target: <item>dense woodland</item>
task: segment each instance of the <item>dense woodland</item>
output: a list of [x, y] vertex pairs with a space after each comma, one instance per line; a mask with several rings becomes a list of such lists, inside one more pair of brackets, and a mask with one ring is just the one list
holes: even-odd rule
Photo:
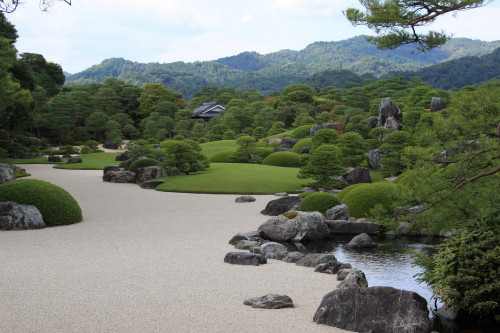
[[[37, 152], [52, 145], [81, 145], [90, 139], [118, 144], [125, 140], [145, 139], [150, 143], [188, 139], [199, 143], [224, 139], [239, 139], [241, 156], [238, 162], [260, 163], [266, 152], [261, 149], [260, 160], [253, 142], [260, 140], [260, 148], [269, 149], [266, 137], [282, 135], [286, 130], [295, 139], [310, 140], [311, 154], [301, 158], [301, 175], [322, 181], [325, 175], [321, 165], [329, 165], [328, 179], [347, 167], [366, 166], [365, 154], [370, 150], [378, 148], [387, 152], [382, 161], [382, 176], [398, 176], [400, 203], [408, 207], [419, 204], [426, 207], [414, 225], [437, 234], [441, 230], [474, 230], [456, 241], [463, 241], [469, 237], [498, 240], [499, 199], [500, 80], [491, 79], [483, 72], [498, 73], [498, 50], [481, 57], [457, 59], [422, 71], [422, 78], [407, 75], [375, 79], [374, 74], [381, 75], [385, 71], [360, 70], [356, 73], [326, 66], [328, 59], [350, 57], [339, 53], [344, 47], [326, 43], [315, 43], [305, 50], [323, 61], [309, 64], [289, 61], [305, 56], [301, 52], [283, 51], [270, 55], [244, 54], [215, 62], [141, 65], [118, 59], [113, 59], [78, 75], [72, 77], [72, 85], [64, 86], [65, 78], [59, 65], [46, 61], [42, 55], [31, 53], [17, 55], [14, 45], [17, 36], [15, 29], [0, 12], [0, 157], [17, 156], [27, 152]], [[379, 102], [388, 96], [401, 110], [403, 129], [393, 132], [377, 126], [372, 117], [379, 117]], [[498, 304], [485, 295], [491, 295], [498, 300], [498, 280], [493, 274], [493, 280], [483, 284], [486, 289], [473, 301], [474, 307], [459, 305], [475, 315], [492, 315], [498, 311]], [[191, 118], [192, 110], [206, 102], [218, 101], [227, 107], [222, 115], [207, 122]], [[451, 266], [421, 259], [428, 269], [425, 279], [440, 288]], [[470, 62], [471, 75], [485, 82], [475, 85], [446, 86], [450, 80], [459, 80], [454, 73]], [[449, 50], [461, 50], [453, 42], [431, 54], [427, 64], [458, 56]], [[310, 138], [309, 129], [315, 124], [336, 123], [336, 128]], [[391, 221], [392, 213], [379, 207], [368, 214], [373, 219]], [[431, 97], [442, 97], [447, 107], [439, 112], [429, 112]], [[435, 89], [427, 76], [437, 72], [445, 87], [458, 88], [453, 90]], [[249, 76], [243, 81], [240, 73], [266, 72], [269, 85], [264, 89], [261, 81], [267, 79]], [[217, 87], [223, 77], [226, 83], [241, 81], [248, 87]], [[325, 72], [311, 76], [311, 66], [317, 69], [324, 65]], [[296, 78], [302, 70], [305, 83], [297, 83]], [[181, 85], [176, 89], [166, 88], [171, 81]], [[277, 91], [274, 78], [285, 85]], [[349, 49], [353, 53], [371, 54], [367, 51]], [[399, 50], [389, 56], [397, 62]], [[348, 43], [363, 44], [356, 37]], [[444, 262], [449, 259], [445, 252], [440, 259]], [[399, 70], [413, 69], [403, 64]], [[258, 80], [259, 88], [249, 88]], [[465, 256], [468, 250], [464, 248], [459, 254]], [[335, 184], [321, 183], [326, 188]], [[282, 63], [281, 68], [271, 64]], [[183, 82], [179, 77], [190, 79]], [[458, 302], [456, 298], [447, 302]]]

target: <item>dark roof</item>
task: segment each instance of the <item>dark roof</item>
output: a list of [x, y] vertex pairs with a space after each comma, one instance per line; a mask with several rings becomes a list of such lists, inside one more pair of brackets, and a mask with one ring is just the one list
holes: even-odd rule
[[203, 105], [192, 111], [192, 117], [195, 118], [209, 118], [214, 117], [219, 115], [222, 110], [226, 110], [224, 106], [217, 102], [210, 102], [208, 103], [204, 103]]

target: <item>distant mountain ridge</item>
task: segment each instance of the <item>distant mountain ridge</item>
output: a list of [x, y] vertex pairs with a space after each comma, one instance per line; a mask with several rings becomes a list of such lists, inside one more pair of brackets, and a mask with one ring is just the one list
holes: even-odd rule
[[500, 41], [488, 42], [463, 38], [453, 38], [445, 45], [425, 53], [416, 53], [413, 46], [405, 46], [392, 51], [380, 50], [365, 40], [363, 35], [336, 42], [316, 42], [299, 51], [283, 50], [263, 55], [256, 52], [244, 52], [237, 55], [210, 61], [187, 63], [183, 62], [163, 63], [139, 63], [119, 58], [108, 59], [81, 72], [67, 76], [66, 85], [99, 83], [110, 77], [117, 78], [126, 82], [140, 86], [146, 83], [161, 83], [167, 88], [173, 89], [188, 97], [205, 86], [225, 87], [229, 86], [240, 89], [254, 88], [264, 93], [280, 90], [290, 84], [302, 82], [313, 74], [334, 70], [350, 70], [359, 75], [366, 74], [380, 76], [393, 72], [407, 72], [419, 70], [424, 67], [467, 56], [479, 56], [491, 53], [500, 46]]

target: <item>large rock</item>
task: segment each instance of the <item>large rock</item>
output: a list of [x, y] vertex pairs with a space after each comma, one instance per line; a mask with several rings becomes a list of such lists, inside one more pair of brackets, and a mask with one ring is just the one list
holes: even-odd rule
[[337, 261], [328, 261], [330, 262], [320, 264], [316, 266], [314, 272], [329, 274], [333, 275], [338, 273], [340, 270], [344, 269], [348, 269], [352, 268], [351, 264]]
[[50, 155], [52, 156], [48, 156], [48, 162], [54, 163], [61, 162], [62, 162], [62, 158], [60, 156], [54, 155]]
[[297, 209], [299, 205], [303, 198], [296, 196], [290, 196], [283, 198], [272, 200], [266, 205], [265, 209], [260, 212], [261, 214], [266, 215], [276, 216], [284, 213], [288, 211], [292, 211]]
[[363, 277], [364, 275], [364, 273], [360, 270], [352, 268], [346, 268], [342, 269], [338, 269], [340, 270], [337, 272], [337, 279], [338, 281], [342, 281], [351, 273], [362, 274]]
[[325, 129], [334, 129], [341, 124], [337, 123], [323, 123], [325, 124], [321, 124], [313, 126], [310, 131], [310, 136], [314, 136], [315, 133], [320, 130]]
[[243, 196], [240, 196], [235, 199], [235, 202], [238, 203], [243, 203], [252, 202], [256, 201], [255, 197], [247, 195]]
[[301, 140], [302, 139], [296, 139], [289, 138], [282, 140], [281, 145], [281, 146], [287, 148], [292, 148], [297, 142]]
[[343, 176], [349, 185], [351, 185], [361, 183], [371, 183], [372, 181], [369, 172], [368, 168], [358, 166], [354, 168], [349, 168], [345, 170], [346, 172], [347, 173]]
[[243, 265], [247, 265], [258, 266], [261, 264], [265, 264], [267, 263], [267, 259], [263, 256], [258, 254], [249, 253], [245, 252], [229, 252], [231, 253], [227, 253], [224, 259], [224, 262], [231, 264]]
[[261, 240], [263, 236], [262, 232], [258, 231], [249, 231], [251, 232], [242, 233], [238, 233], [229, 240], [229, 244], [234, 245], [238, 242], [242, 240], [247, 240], [252, 241]]
[[283, 146], [278, 146], [274, 148], [273, 151], [274, 152], [291, 152], [291, 148], [281, 147]]
[[347, 245], [347, 247], [358, 249], [367, 248], [371, 248], [376, 247], [379, 245], [378, 244], [374, 242], [372, 238], [367, 234], [366, 233], [362, 233], [352, 238], [350, 242]]
[[148, 167], [143, 167], [135, 169], [136, 179], [136, 183], [140, 184], [146, 181], [156, 178], [168, 176], [164, 168], [160, 166], [146, 166]]
[[103, 169], [103, 174], [104, 176], [107, 172], [112, 171], [125, 171], [125, 169], [123, 168], [121, 168], [117, 165], [112, 165], [108, 166], [105, 166]]
[[0, 202], [0, 229], [9, 230], [17, 230], [40, 229], [46, 227], [40, 212], [35, 206], [29, 205], [24, 205], [11, 201]]
[[115, 142], [110, 140], [108, 140], [103, 143], [103, 148], [110, 149], [115, 149], [115, 150], [120, 148], [120, 143]]
[[244, 304], [251, 306], [254, 308], [271, 309], [278, 309], [290, 307], [294, 307], [292, 299], [288, 296], [284, 295], [272, 294], [267, 294], [267, 295], [260, 297], [248, 299], [244, 301]]
[[282, 258], [282, 261], [290, 263], [295, 263], [301, 259], [306, 256], [304, 253], [296, 251], [292, 252], [290, 252]]
[[278, 259], [280, 260], [288, 254], [288, 249], [283, 245], [279, 243], [273, 242], [268, 242], [263, 244], [258, 248], [260, 253], [258, 253], [262, 255], [268, 259]]
[[141, 187], [145, 189], [153, 189], [166, 182], [163, 180], [159, 180], [151, 181], [152, 180], [148, 181], [142, 182]]
[[385, 127], [387, 120], [387, 119], [391, 117], [398, 121], [402, 121], [402, 113], [400, 109], [391, 101], [389, 97], [386, 98], [382, 100], [381, 101], [379, 107], [379, 126], [381, 127]]
[[373, 128], [377, 127], [378, 121], [378, 119], [374, 116], [372, 116], [367, 119], [367, 123], [370, 128]]
[[345, 278], [343, 279], [341, 283], [338, 284], [336, 288], [338, 289], [355, 287], [356, 288], [364, 287], [368, 287], [368, 282], [364, 273], [361, 271], [356, 270], [347, 274]]
[[446, 105], [443, 99], [438, 97], [432, 97], [430, 105], [430, 112], [436, 112], [446, 108]]
[[15, 180], [14, 169], [15, 169], [13, 165], [9, 164], [0, 164], [0, 184], [6, 183], [11, 181]]
[[115, 157], [115, 161], [125, 161], [129, 159], [130, 157], [131, 159], [130, 154], [130, 152], [128, 151], [126, 151], [120, 154]]
[[67, 164], [70, 164], [83, 163], [83, 160], [81, 158], [77, 157], [70, 157], [69, 159], [68, 157]]
[[299, 266], [310, 267], [316, 267], [321, 264], [330, 262], [331, 261], [337, 261], [334, 255], [333, 254], [325, 253], [311, 253], [306, 255], [295, 263]]
[[111, 171], [109, 172], [108, 172], [102, 177], [104, 182], [117, 183], [134, 183], [135, 181], [135, 173], [127, 171]]
[[340, 204], [329, 209], [325, 212], [325, 216], [326, 220], [346, 220], [349, 218], [348, 207], [346, 204]]
[[373, 169], [377, 171], [383, 166], [380, 163], [380, 161], [384, 155], [388, 152], [383, 150], [378, 149], [374, 149], [369, 151], [366, 155], [366, 158], [369, 166]]
[[382, 225], [376, 222], [366, 221], [363, 219], [358, 219], [354, 221], [338, 220], [327, 220], [326, 222], [328, 226], [330, 234], [354, 234], [356, 235], [361, 233], [372, 234], [376, 234]]
[[313, 318], [314, 322], [340, 328], [345, 330], [365, 333], [372, 332], [395, 333], [430, 333], [431, 325], [426, 300], [414, 292], [396, 289], [391, 287], [372, 287], [370, 288], [348, 288], [338, 289], [324, 296]]
[[281, 215], [271, 218], [259, 227], [258, 230], [263, 232], [265, 239], [276, 241], [289, 241], [298, 242], [310, 240], [314, 240], [326, 238], [329, 234], [329, 230], [325, 220], [324, 215], [318, 212], [304, 212], [298, 211], [295, 217], [291, 218]]
[[388, 117], [383, 127], [387, 129], [390, 133], [402, 130], [403, 128], [403, 126], [401, 122], [395, 118], [393, 117]]

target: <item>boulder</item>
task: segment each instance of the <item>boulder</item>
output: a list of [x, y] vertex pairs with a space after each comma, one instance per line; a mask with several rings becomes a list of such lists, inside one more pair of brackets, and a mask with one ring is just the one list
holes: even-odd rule
[[[249, 250], [253, 248], [258, 248], [261, 244], [261, 242], [254, 240], [240, 240], [234, 244], [234, 246], [236, 249], [245, 250]], [[255, 253], [255, 251], [252, 251], [250, 252]], [[262, 254], [260, 253], [259, 253], [257, 254]]]
[[357, 288], [364, 287], [368, 287], [368, 282], [365, 275], [362, 271], [354, 271], [349, 273], [348, 273], [341, 283], [338, 284], [336, 288], [338, 289], [355, 287]]
[[252, 202], [256, 201], [255, 197], [251, 196], [240, 196], [235, 199], [236, 204], [237, 203], [243, 203]]
[[436, 112], [446, 108], [446, 105], [443, 99], [438, 97], [432, 97], [430, 105], [430, 112]]
[[105, 166], [103, 169], [103, 174], [104, 176], [107, 172], [112, 171], [125, 171], [124, 169], [119, 167], [120, 166], [114, 165], [110, 165], [112, 166]]
[[297, 142], [301, 140], [302, 139], [298, 139], [286, 138], [288, 139], [283, 139], [281, 143], [281, 146], [287, 148], [292, 148]]
[[377, 245], [379, 244], [375, 243], [369, 235], [365, 233], [362, 233], [352, 238], [350, 242], [346, 245], [348, 247], [357, 249], [366, 248], [371, 248], [379, 246]]
[[329, 234], [329, 230], [325, 220], [324, 215], [318, 212], [305, 212], [297, 211], [297, 215], [293, 218], [289, 218], [283, 215], [276, 216], [268, 220], [259, 227], [258, 230], [262, 231], [265, 239], [276, 241], [289, 241], [298, 242], [310, 240], [314, 240], [326, 238]]
[[296, 196], [291, 196], [282, 198], [272, 200], [266, 205], [265, 209], [260, 212], [261, 214], [266, 215], [276, 216], [284, 213], [288, 211], [296, 210], [303, 198]]
[[266, 264], [267, 260], [264, 256], [256, 254], [244, 252], [229, 252], [231, 253], [227, 253], [224, 259], [225, 263], [241, 265], [247, 265], [258, 266], [261, 264]]
[[280, 260], [288, 254], [288, 249], [283, 245], [279, 243], [273, 242], [268, 242], [263, 244], [259, 247], [259, 251], [261, 255], [262, 255], [267, 259], [278, 259]]
[[389, 97], [388, 97], [380, 101], [379, 108], [379, 126], [382, 127], [386, 127], [386, 123], [388, 118], [392, 117], [393, 119], [397, 121], [401, 121], [402, 119], [402, 113], [400, 109], [393, 103]]
[[367, 119], [367, 123], [370, 128], [373, 128], [377, 127], [378, 121], [378, 119], [374, 116], [372, 116]]
[[255, 240], [262, 239], [262, 232], [258, 231], [253, 231], [249, 232], [243, 233], [238, 233], [229, 240], [229, 244], [234, 245], [239, 241], [242, 240]]
[[129, 159], [130, 158], [132, 158], [128, 155], [130, 155], [130, 152], [128, 151], [126, 151], [120, 154], [115, 157], [115, 161], [125, 161]]
[[103, 148], [110, 149], [119, 149], [120, 145], [121, 144], [111, 141], [112, 140], [108, 140], [103, 143]]
[[50, 155], [52, 156], [48, 156], [48, 162], [56, 163], [58, 162], [62, 162], [62, 158], [60, 156], [54, 155]]
[[369, 167], [377, 171], [383, 166], [380, 163], [380, 161], [384, 155], [388, 152], [383, 150], [378, 149], [374, 149], [369, 151], [366, 155], [366, 157]]
[[164, 167], [158, 166], [146, 166], [148, 167], [143, 167], [135, 169], [136, 179], [136, 183], [140, 184], [144, 182], [152, 179], [161, 177], [165, 177], [167, 174]]
[[360, 270], [352, 268], [345, 268], [343, 269], [339, 269], [339, 271], [337, 273], [337, 279], [338, 281], [342, 281], [351, 273], [363, 274], [361, 275], [364, 276], [364, 273]]
[[404, 128], [403, 127], [402, 123], [400, 121], [393, 117], [388, 117], [384, 126], [383, 127], [387, 129], [390, 133], [398, 131], [399, 131]]
[[431, 325], [426, 300], [414, 292], [387, 287], [372, 287], [370, 288], [348, 288], [338, 289], [324, 296], [313, 318], [314, 322], [339, 328], [350, 331], [363, 332], [406, 333], [430, 333]]
[[83, 160], [81, 158], [75, 157], [70, 157], [69, 159], [68, 157], [67, 164], [70, 164], [83, 163]]
[[166, 182], [163, 180], [156, 180], [154, 181], [146, 181], [142, 182], [141, 187], [145, 189], [154, 189], [158, 186]]
[[290, 252], [282, 258], [282, 261], [290, 263], [295, 263], [304, 257], [305, 257], [305, 254], [301, 252]]
[[314, 136], [315, 133], [320, 130], [325, 129], [334, 129], [337, 124], [335, 123], [325, 123], [317, 125], [316, 125], [311, 128], [310, 132], [310, 136]]
[[344, 177], [348, 184], [351, 185], [361, 183], [371, 183], [372, 181], [369, 172], [368, 168], [358, 166], [354, 168], [347, 168]]
[[334, 255], [333, 254], [323, 253], [311, 253], [306, 255], [295, 263], [299, 266], [310, 267], [316, 267], [320, 264], [325, 263], [327, 263], [331, 261], [337, 261]]
[[278, 146], [274, 148], [273, 152], [291, 152], [291, 148], [281, 147], [283, 146]]
[[353, 267], [348, 263], [346, 263], [335, 261], [328, 261], [330, 262], [320, 264], [316, 266], [314, 272], [324, 273], [333, 275], [338, 273], [340, 270], [345, 269], [349, 269]]
[[346, 204], [340, 204], [329, 209], [325, 212], [325, 216], [326, 220], [346, 220], [349, 218], [348, 207]]
[[14, 170], [14, 166], [9, 164], [0, 164], [0, 184], [6, 183], [11, 181], [15, 180]]
[[40, 212], [35, 206], [19, 204], [19, 203], [11, 201], [4, 202], [0, 202], [0, 229], [9, 230], [17, 230], [40, 229], [46, 227]]
[[260, 297], [248, 299], [244, 301], [244, 304], [250, 306], [254, 308], [271, 309], [279, 309], [283, 308], [294, 307], [292, 299], [288, 296], [284, 295], [272, 294], [267, 294], [267, 295]]
[[358, 219], [354, 221], [338, 220], [327, 220], [326, 222], [328, 226], [330, 234], [354, 234], [356, 235], [361, 233], [372, 234], [376, 234], [380, 228], [381, 224], [375, 222], [367, 221], [363, 219]]
[[108, 172], [102, 177], [104, 182], [117, 183], [134, 183], [135, 181], [135, 173], [127, 171], [111, 171], [109, 172]]

